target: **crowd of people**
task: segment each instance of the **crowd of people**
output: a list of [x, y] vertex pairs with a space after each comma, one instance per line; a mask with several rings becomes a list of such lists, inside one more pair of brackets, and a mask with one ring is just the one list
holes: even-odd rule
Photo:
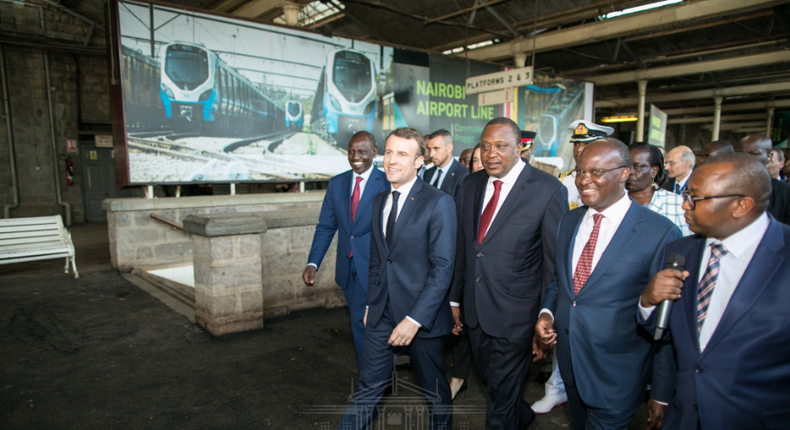
[[[532, 157], [534, 133], [521, 130], [510, 118], [494, 118], [484, 128], [478, 145], [453, 157], [452, 133], [442, 129], [425, 136], [408, 127], [395, 130], [384, 141], [383, 173], [372, 163], [378, 152], [375, 136], [363, 131], [352, 136], [347, 157], [352, 169], [330, 180], [302, 281], [312, 286], [324, 257], [337, 233], [335, 279], [348, 303], [359, 366], [359, 384], [339, 428], [368, 429], [390, 381], [397, 356], [408, 357], [431, 406], [431, 429], [451, 429], [453, 399], [465, 386], [472, 363], [486, 388], [486, 429], [535, 429], [539, 416], [567, 403], [575, 429], [628, 429], [637, 408], [647, 402], [649, 429], [782, 429], [790, 424], [790, 313], [783, 304], [790, 300], [790, 226], [790, 188], [785, 154], [763, 135], [751, 135], [733, 144], [723, 141], [710, 142], [701, 153], [699, 165], [692, 149], [681, 145], [668, 152], [647, 143], [625, 144], [611, 137], [614, 129], [581, 120], [571, 123], [574, 168], [565, 173]], [[529, 363], [550, 358], [553, 369], [542, 398], [530, 405], [522, 396]], [[445, 336], [454, 336], [453, 369], [449, 379], [444, 358]]]

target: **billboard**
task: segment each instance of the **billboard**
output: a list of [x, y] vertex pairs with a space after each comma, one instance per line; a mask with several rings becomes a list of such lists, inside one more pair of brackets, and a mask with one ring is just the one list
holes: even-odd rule
[[[395, 48], [377, 44], [197, 12], [172, 6], [130, 1], [118, 1], [110, 4], [112, 63], [113, 130], [116, 142], [118, 185], [126, 185], [324, 180], [349, 169], [346, 151], [350, 136], [363, 129], [374, 134], [383, 153], [383, 138], [397, 127], [412, 127], [425, 134], [443, 128], [454, 134], [455, 155], [477, 143], [483, 127], [493, 117], [508, 116], [525, 126], [530, 116], [544, 114], [524, 111], [525, 105], [477, 106], [477, 96], [465, 94], [465, 78], [501, 71], [499, 66]], [[568, 103], [576, 103], [578, 94], [571, 95], [552, 84], [553, 97]], [[555, 138], [547, 152], [554, 157], [561, 142]]]

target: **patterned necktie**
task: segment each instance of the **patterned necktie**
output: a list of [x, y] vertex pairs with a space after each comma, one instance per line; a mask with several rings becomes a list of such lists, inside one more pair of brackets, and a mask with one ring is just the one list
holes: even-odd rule
[[588, 279], [591, 273], [594, 253], [598, 238], [602, 219], [605, 217], [600, 214], [594, 214], [593, 217], [594, 223], [594, 227], [577, 263], [576, 269], [573, 278], [574, 292], [577, 296]]
[[697, 321], [698, 335], [701, 333], [714, 288], [718, 277], [720, 266], [720, 261], [728, 252], [724, 246], [718, 243], [711, 243], [711, 252], [710, 257], [706, 271], [698, 286], [697, 303]]
[[433, 184], [434, 187], [439, 188], [440, 178], [441, 180], [442, 171], [441, 169], [437, 169], [437, 174], [435, 180]]
[[[359, 203], [361, 191], [360, 193], [360, 184], [363, 178], [359, 175], [356, 179], [355, 187], [352, 195], [351, 206], [351, 219], [353, 224], [355, 216]], [[349, 258], [353, 257], [353, 250], [354, 249], [350, 250]]]
[[502, 181], [497, 180], [493, 182], [494, 188], [494, 194], [485, 208], [481, 217], [478, 236], [479, 244], [482, 244], [483, 241], [488, 228], [493, 218], [501, 192]]
[[388, 217], [386, 228], [386, 240], [388, 247], [392, 245], [394, 226], [396, 222], [398, 207], [398, 200], [400, 192], [396, 191], [392, 191], [392, 204], [390, 213]]

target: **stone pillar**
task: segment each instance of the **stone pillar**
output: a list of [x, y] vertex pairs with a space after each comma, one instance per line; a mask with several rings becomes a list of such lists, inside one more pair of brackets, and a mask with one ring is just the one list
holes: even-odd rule
[[644, 138], [645, 118], [645, 106], [646, 90], [647, 80], [639, 80], [638, 83], [638, 117], [636, 135], [635, 142], [642, 142]]
[[526, 63], [527, 55], [526, 53], [515, 53], [513, 57], [514, 64], [514, 68], [521, 68], [525, 67]]
[[721, 106], [723, 101], [723, 97], [715, 97], [714, 100], [715, 104], [714, 111], [714, 120], [711, 141], [715, 141], [719, 140], [720, 131], [721, 115]]
[[768, 114], [767, 118], [766, 131], [765, 135], [770, 138], [771, 138], [772, 134], [772, 121], [775, 109], [774, 107], [770, 107], [766, 109]]
[[183, 223], [184, 231], [192, 234], [195, 283], [195, 318], [198, 325], [213, 335], [219, 336], [231, 333], [263, 328], [263, 309], [261, 251], [261, 235], [266, 232], [266, 223], [262, 217], [251, 214], [218, 213], [220, 214], [192, 215], [185, 218]]
[[302, 7], [300, 4], [293, 2], [287, 2], [282, 5], [282, 7], [286, 20], [286, 24], [290, 26], [296, 26], [298, 23], [298, 16], [300, 11]]

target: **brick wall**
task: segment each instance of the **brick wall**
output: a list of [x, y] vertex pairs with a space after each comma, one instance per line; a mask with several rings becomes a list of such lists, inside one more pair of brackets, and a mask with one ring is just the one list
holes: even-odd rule
[[[53, 156], [44, 66], [44, 49], [3, 44], [6, 66], [19, 186], [20, 207], [10, 212], [12, 217], [38, 216], [59, 214], [65, 216], [64, 210], [57, 204], [53, 168], [60, 178], [63, 200], [71, 204], [74, 224], [84, 222], [84, 212], [81, 183], [82, 175], [78, 157], [72, 154], [75, 170], [75, 183], [71, 187], [65, 184], [65, 164], [59, 157], [66, 155], [65, 140], [78, 138], [80, 111], [83, 121], [109, 122], [109, 104], [106, 61], [102, 56], [77, 55], [58, 50], [49, 50], [48, 55], [52, 93], [56, 148]], [[27, 2], [23, 4], [0, 3], [0, 27], [9, 34], [16, 34], [12, 39], [42, 42], [84, 43], [91, 30], [89, 25], [48, 5]], [[4, 106], [0, 103], [0, 111], [3, 115], [0, 121], [0, 202], [7, 205], [13, 201], [9, 160], [9, 146]], [[88, 48], [104, 50], [104, 34], [97, 30], [88, 41]], [[81, 79], [78, 88], [77, 76]]]

